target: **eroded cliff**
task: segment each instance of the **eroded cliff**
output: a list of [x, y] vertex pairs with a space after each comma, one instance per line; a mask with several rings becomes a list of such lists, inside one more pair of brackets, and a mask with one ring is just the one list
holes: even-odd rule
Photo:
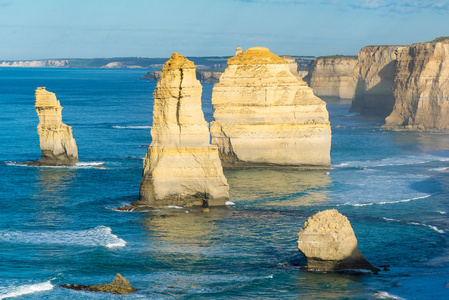
[[218, 145], [223, 166], [231, 168], [248, 167], [314, 168], [330, 167], [330, 153], [331, 131], [325, 102], [314, 95], [312, 89], [292, 74], [285, 60], [262, 47], [255, 47], [247, 50], [228, 60], [228, 66], [217, 84], [213, 87], [212, 100], [215, 121], [211, 123], [212, 143]]
[[76, 143], [72, 135], [72, 128], [63, 123], [61, 114], [62, 108], [54, 93], [46, 91], [44, 87], [38, 87], [35, 92], [35, 106], [39, 119], [39, 124], [37, 128], [40, 139], [40, 146], [42, 155], [39, 161], [30, 163], [32, 165], [74, 165], [78, 160], [78, 153]]
[[219, 159], [217, 146], [210, 145], [210, 133], [201, 108], [201, 100], [202, 86], [196, 78], [195, 71], [196, 67], [193, 62], [175, 52], [170, 59], [166, 62], [162, 71], [160, 80], [154, 93], [153, 125], [151, 130], [152, 142], [143, 163], [143, 175], [140, 186], [139, 204], [143, 204], [155, 206], [166, 205], [224, 205], [228, 197], [228, 185]]
[[386, 119], [385, 129], [404, 130], [425, 130], [436, 131], [449, 129], [449, 38], [436, 42], [432, 42], [415, 44], [408, 47], [402, 47], [397, 50], [397, 59], [396, 76], [394, 80], [393, 93], [395, 100], [393, 111]]
[[334, 97], [344, 99], [352, 99], [355, 91], [354, 73], [354, 69], [357, 63], [357, 57], [347, 56], [330, 56], [328, 57], [320, 57], [313, 60], [309, 65], [309, 71], [305, 79], [310, 87], [313, 89], [314, 94], [320, 97]]
[[396, 51], [400, 46], [368, 46], [361, 49], [358, 55], [358, 61], [354, 69], [355, 93], [350, 111], [368, 115], [375, 115], [388, 116], [392, 111], [394, 104], [394, 98], [392, 90], [395, 74], [395, 67]]

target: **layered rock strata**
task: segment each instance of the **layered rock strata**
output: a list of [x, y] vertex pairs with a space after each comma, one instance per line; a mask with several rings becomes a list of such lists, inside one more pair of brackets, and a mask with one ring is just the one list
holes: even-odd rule
[[290, 56], [284, 55], [280, 57], [282, 58], [286, 61], [289, 66], [289, 68], [292, 74], [296, 76], [298, 76], [298, 65], [295, 59], [296, 58], [294, 58]]
[[[220, 76], [222, 75], [223, 71], [224, 70], [198, 70], [197, 68], [196, 73], [196, 77], [200, 82], [207, 83], [215, 83], [219, 82]], [[150, 71], [142, 77], [140, 78], [143, 79], [151, 80], [155, 82], [156, 82], [160, 80], [161, 75], [161, 71]]]
[[353, 76], [355, 67], [357, 63], [357, 57], [345, 56], [332, 56], [328, 57], [320, 57], [313, 60], [309, 66], [309, 72], [306, 78], [307, 83], [313, 90], [314, 94], [320, 97], [332, 97], [344, 99], [352, 99], [354, 95], [355, 85]]
[[161, 74], [161, 78], [154, 93], [153, 125], [151, 130], [152, 142], [143, 163], [143, 177], [141, 181], [139, 201], [134, 204], [145, 204], [154, 206], [167, 205], [198, 205], [209, 206], [224, 205], [228, 197], [228, 185], [222, 169], [218, 154], [218, 147], [210, 144], [210, 133], [201, 108], [201, 98], [202, 88], [195, 74], [196, 66], [189, 60], [175, 52], [170, 59], [166, 62]]
[[312, 216], [305, 222], [304, 227], [298, 232], [298, 249], [306, 258], [307, 262], [307, 266], [302, 268], [312, 271], [334, 271], [357, 270], [367, 270], [375, 273], [380, 271], [368, 262], [358, 248], [357, 241], [353, 230], [347, 218], [334, 209], [320, 212]]
[[402, 47], [397, 50], [397, 55], [396, 74], [393, 86], [393, 94], [395, 98], [395, 104], [392, 112], [386, 119], [385, 129], [406, 130], [422, 130], [437, 131], [449, 129], [449, 38], [438, 42], [432, 42], [415, 44], [408, 47]]
[[220, 82], [214, 85], [212, 96], [212, 103], [214, 107], [214, 120], [211, 124], [212, 143], [218, 145], [223, 166], [229, 168], [260, 167], [283, 168], [321, 168], [330, 166], [330, 155], [331, 133], [325, 102], [314, 95], [312, 89], [292, 74], [285, 60], [271, 53], [266, 47], [251, 48], [228, 60], [228, 67], [220, 78]]
[[37, 129], [40, 139], [40, 146], [42, 155], [39, 161], [30, 163], [32, 165], [48, 165], [52, 166], [65, 165], [74, 165], [78, 160], [78, 153], [76, 143], [72, 135], [72, 128], [63, 123], [61, 114], [62, 108], [54, 93], [49, 92], [45, 90], [45, 87], [38, 87], [35, 92], [35, 106], [39, 119], [39, 123]]
[[354, 69], [355, 93], [350, 111], [368, 115], [375, 115], [388, 116], [392, 111], [395, 102], [392, 90], [396, 68], [395, 62], [396, 58], [396, 50], [402, 46], [368, 46], [361, 49], [358, 55], [358, 62]]

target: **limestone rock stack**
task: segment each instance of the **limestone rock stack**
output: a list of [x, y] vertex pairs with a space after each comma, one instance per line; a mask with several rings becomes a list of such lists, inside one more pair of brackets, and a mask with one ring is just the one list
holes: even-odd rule
[[394, 104], [394, 97], [392, 92], [392, 88], [395, 75], [395, 67], [396, 51], [400, 46], [368, 46], [361, 49], [358, 54], [358, 62], [354, 69], [355, 93], [350, 111], [368, 115], [379, 115], [388, 116], [392, 111]]
[[354, 270], [366, 270], [374, 272], [380, 271], [368, 262], [358, 248], [357, 240], [353, 230], [347, 218], [334, 209], [320, 212], [312, 216], [305, 222], [304, 227], [298, 232], [298, 248], [300, 252], [304, 254], [307, 260], [307, 270], [316, 271], [331, 271]]
[[385, 128], [390, 129], [421, 130], [445, 130], [449, 129], [449, 38], [438, 42], [431, 42], [415, 44], [408, 47], [399, 48], [397, 52], [397, 70], [393, 88], [393, 92], [395, 99], [395, 104], [392, 113], [386, 119], [386, 123]]
[[224, 176], [218, 153], [218, 147], [210, 145], [210, 133], [201, 108], [201, 100], [202, 86], [196, 78], [195, 72], [196, 66], [189, 60], [177, 53], [173, 53], [172, 57], [165, 64], [154, 95], [153, 125], [151, 130], [152, 142], [143, 163], [143, 176], [140, 186], [139, 203], [156, 206], [165, 205], [201, 205], [205, 203], [209, 205], [224, 205], [228, 197], [228, 185]]
[[355, 88], [354, 78], [353, 80], [354, 69], [357, 63], [357, 57], [345, 56], [331, 56], [329, 57], [320, 57], [313, 60], [309, 65], [309, 72], [306, 78], [307, 83], [313, 90], [314, 94], [320, 97], [334, 97], [344, 99], [353, 99]]
[[38, 87], [35, 92], [35, 106], [39, 119], [39, 124], [37, 128], [40, 139], [40, 146], [42, 155], [39, 161], [31, 163], [33, 165], [49, 165], [53, 166], [62, 165], [74, 165], [78, 160], [78, 153], [76, 143], [72, 135], [72, 128], [63, 123], [61, 114], [62, 108], [54, 93], [49, 92], [45, 90], [45, 87]]
[[242, 51], [242, 48], [239, 46], [238, 45], [235, 51], [235, 56], [241, 53], [242, 53], [243, 49]]
[[300, 76], [298, 74], [298, 64], [294, 58], [290, 56], [284, 55], [280, 57], [282, 58], [286, 61], [289, 66], [289, 68], [292, 74], [296, 76]]
[[228, 60], [228, 66], [217, 84], [213, 87], [212, 100], [215, 121], [211, 123], [212, 143], [218, 145], [223, 166], [232, 168], [247, 167], [313, 168], [330, 167], [330, 157], [331, 131], [325, 102], [314, 95], [312, 89], [292, 74], [285, 60], [271, 53], [266, 47], [251, 48]]

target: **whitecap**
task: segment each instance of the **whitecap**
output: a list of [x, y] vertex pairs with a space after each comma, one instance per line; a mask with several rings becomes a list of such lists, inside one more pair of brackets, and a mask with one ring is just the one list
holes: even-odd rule
[[22, 286], [8, 288], [8, 291], [4, 292], [0, 290], [0, 299], [11, 298], [13, 298], [25, 295], [32, 294], [39, 292], [45, 291], [52, 290], [54, 286], [52, 285], [50, 281], [47, 281], [47, 282], [35, 284], [22, 285]]
[[164, 207], [167, 208], [171, 208], [180, 209], [184, 208], [184, 207], [172, 205], [168, 205]]
[[367, 203], [351, 203], [347, 202], [343, 204], [339, 204], [335, 206], [345, 206], [362, 207], [366, 206], [379, 205], [394, 204], [399, 203], [408, 202], [420, 199], [424, 199], [429, 197], [433, 195], [431, 194], [427, 194], [429, 195], [420, 196], [412, 198], [400, 200], [390, 201], [386, 201]]
[[227, 201], [226, 200], [225, 205], [230, 206], [234, 206], [235, 204], [235, 203], [231, 201]]
[[150, 129], [153, 127], [151, 126], [121, 126], [116, 125], [112, 126], [112, 128], [119, 129]]
[[403, 221], [389, 218], [383, 217], [381, 218], [385, 220], [391, 222], [403, 223], [411, 225], [428, 227], [437, 232], [443, 234], [445, 233], [445, 231], [435, 226], [422, 223], [414, 221]]
[[446, 214], [446, 212], [444, 211], [437, 211], [441, 214]]
[[6, 230], [0, 231], [0, 241], [15, 244], [31, 244], [35, 245], [42, 244], [48, 245], [77, 246], [83, 246], [90, 247], [101, 246], [109, 248], [126, 246], [127, 242], [113, 234], [111, 228], [104, 226], [98, 226], [91, 229], [75, 231], [77, 230], [36, 231], [24, 231]]
[[449, 171], [449, 168], [447, 167], [440, 167], [442, 168], [437, 168], [429, 169], [429, 171], [441, 172], [445, 172]]
[[103, 162], [78, 162], [73, 166], [55, 166], [35, 165], [27, 165], [29, 164], [25, 162], [5, 161], [4, 162], [5, 164], [11, 166], [29, 167], [50, 168], [68, 168], [85, 169], [89, 169], [93, 168], [98, 169], [98, 167], [103, 165], [105, 163]]
[[430, 162], [438, 162], [449, 161], [449, 157], [443, 157], [431, 155], [424, 155], [420, 156], [401, 156], [377, 160], [355, 161], [351, 161], [338, 164], [333, 166], [333, 168], [344, 168], [348, 167], [357, 168], [380, 167], [391, 166], [398, 166], [407, 165], [422, 164]]
[[402, 300], [405, 299], [388, 293], [386, 292], [380, 291], [373, 295], [374, 298], [379, 299], [389, 299]]

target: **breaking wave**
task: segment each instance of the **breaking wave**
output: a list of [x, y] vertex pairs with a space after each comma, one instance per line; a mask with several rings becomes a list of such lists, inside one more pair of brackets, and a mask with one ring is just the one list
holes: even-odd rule
[[449, 158], [431, 155], [425, 155], [423, 156], [404, 156], [389, 158], [378, 160], [356, 161], [351, 161], [334, 165], [333, 168], [367, 168], [373, 167], [396, 166], [420, 164], [431, 162], [440, 161], [449, 161]]
[[9, 287], [8, 286], [7, 291], [3, 291], [3, 289], [0, 290], [0, 299], [12, 298], [19, 297], [25, 295], [33, 294], [37, 292], [52, 290], [54, 286], [52, 285], [50, 281], [47, 281], [47, 282], [35, 284], [31, 284], [14, 287]]

